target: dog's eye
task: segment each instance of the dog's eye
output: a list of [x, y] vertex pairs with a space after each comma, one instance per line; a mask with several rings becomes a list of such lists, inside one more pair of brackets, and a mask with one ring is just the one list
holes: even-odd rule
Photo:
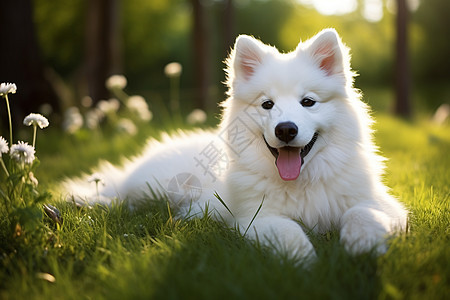
[[317, 102], [312, 99], [313, 98], [306, 97], [302, 99], [300, 103], [303, 107], [310, 107], [312, 106]]
[[261, 106], [265, 109], [268, 110], [273, 108], [274, 104], [275, 103], [271, 100], [267, 100], [263, 102]]

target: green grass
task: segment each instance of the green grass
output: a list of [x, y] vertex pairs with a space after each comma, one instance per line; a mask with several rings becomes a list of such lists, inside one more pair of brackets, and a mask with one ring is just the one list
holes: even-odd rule
[[[317, 261], [306, 268], [285, 257], [276, 256], [270, 251], [244, 239], [240, 234], [207, 217], [189, 220], [175, 220], [173, 211], [162, 201], [145, 200], [137, 210], [130, 211], [123, 205], [118, 204], [111, 207], [76, 208], [69, 203], [62, 203], [54, 194], [53, 203], [61, 211], [63, 222], [60, 227], [45, 216], [43, 230], [34, 233], [25, 231], [21, 236], [13, 236], [3, 216], [0, 222], [0, 299], [267, 299], [445, 299], [450, 293], [450, 172], [450, 125], [436, 126], [425, 120], [410, 122], [379, 113], [377, 117], [376, 140], [384, 155], [388, 156], [386, 182], [411, 212], [409, 233], [392, 239], [388, 253], [380, 257], [367, 254], [354, 257], [347, 254], [339, 242], [339, 233], [311, 236], [318, 255]], [[100, 157], [119, 162], [119, 153], [135, 154], [142, 145], [139, 137], [134, 139], [122, 136], [110, 139], [95, 137], [68, 138], [60, 136], [58, 132], [49, 132], [47, 136], [41, 131], [38, 141], [38, 155], [41, 161], [37, 176], [43, 186], [51, 190], [55, 182], [64, 174], [73, 175], [94, 165]], [[150, 131], [144, 134], [156, 134]]]

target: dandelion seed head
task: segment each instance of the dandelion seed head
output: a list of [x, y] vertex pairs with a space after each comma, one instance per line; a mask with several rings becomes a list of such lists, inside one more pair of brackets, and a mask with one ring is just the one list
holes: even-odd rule
[[94, 182], [97, 184], [100, 183], [104, 185], [105, 185], [105, 181], [103, 176], [102, 175], [98, 173], [95, 173], [91, 175], [87, 180], [87, 181], [91, 183]]
[[16, 93], [17, 88], [15, 84], [13, 83], [1, 83], [0, 86], [0, 96], [5, 96], [9, 93], [13, 93], [12, 94]]
[[129, 109], [134, 109], [138, 110], [144, 108], [144, 109], [147, 108], [148, 110], [148, 105], [144, 98], [142, 96], [138, 95], [134, 95], [129, 97], [126, 104]]
[[19, 141], [18, 144], [15, 144], [11, 146], [10, 150], [10, 154], [11, 158], [20, 163], [30, 164], [34, 161], [35, 157], [35, 150], [32, 146], [25, 142]]
[[178, 77], [181, 75], [182, 71], [182, 66], [180, 63], [176, 62], [172, 62], [172, 63], [167, 64], [164, 69], [164, 72], [167, 77], [171, 78]]
[[137, 112], [139, 118], [143, 121], [151, 121], [153, 117], [153, 113], [148, 109], [142, 109]]
[[41, 114], [32, 113], [30, 114], [24, 118], [24, 122], [23, 120], [24, 125], [29, 126], [33, 125], [34, 126], [38, 126], [42, 129], [48, 127], [49, 123], [48, 119], [41, 115]]
[[120, 103], [118, 99], [112, 98], [113, 99], [106, 100], [102, 100], [98, 102], [97, 107], [100, 110], [105, 114], [112, 114], [116, 113], [119, 109], [120, 107]]
[[83, 125], [83, 118], [79, 111], [80, 110], [76, 107], [71, 107], [66, 110], [64, 114], [63, 127], [64, 130], [69, 133], [72, 134], [79, 130]]
[[198, 124], [202, 124], [206, 122], [207, 118], [206, 112], [200, 109], [194, 109], [187, 117], [187, 122], [192, 125]]
[[153, 114], [152, 113], [149, 109], [147, 103], [143, 97], [138, 95], [130, 96], [126, 104], [128, 109], [137, 114], [137, 115], [141, 120], [145, 121], [149, 121], [153, 118]]
[[4, 138], [0, 136], [0, 159], [3, 153], [7, 153], [9, 150], [8, 143]]
[[123, 89], [125, 88], [127, 84], [127, 80], [125, 76], [121, 75], [112, 75], [107, 79], [105, 84], [108, 89]]
[[105, 115], [100, 109], [96, 108], [95, 108], [88, 111], [85, 116], [86, 122], [86, 126], [90, 129], [96, 129], [99, 125], [102, 120], [105, 116]]
[[117, 129], [119, 132], [123, 132], [133, 136], [134, 135], [136, 134], [138, 130], [136, 126], [131, 120], [125, 118], [121, 118], [123, 119], [120, 119], [117, 125]]

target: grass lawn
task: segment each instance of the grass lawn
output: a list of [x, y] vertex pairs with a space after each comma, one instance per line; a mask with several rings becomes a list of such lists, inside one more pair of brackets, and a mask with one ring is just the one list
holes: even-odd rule
[[[61, 227], [44, 215], [42, 222], [44, 226], [35, 232], [23, 231], [21, 235], [13, 235], [9, 224], [5, 219], [5, 208], [1, 205], [0, 236], [0, 299], [274, 299], [448, 299], [450, 290], [450, 125], [438, 126], [423, 120], [411, 122], [400, 120], [385, 114], [377, 114], [376, 140], [384, 155], [388, 158], [386, 180], [392, 191], [410, 210], [409, 233], [392, 239], [387, 253], [379, 258], [369, 254], [354, 257], [347, 254], [339, 242], [339, 234], [335, 232], [311, 237], [318, 255], [318, 260], [307, 268], [297, 266], [289, 259], [273, 255], [270, 251], [246, 240], [236, 232], [212, 220], [206, 214], [203, 218], [190, 220], [176, 220], [172, 217], [174, 213], [163, 201], [146, 200], [137, 211], [129, 211], [124, 205], [115, 205], [109, 208], [99, 206], [81, 209], [62, 202], [54, 195], [51, 200], [61, 213], [63, 221]], [[64, 174], [72, 175], [95, 164], [100, 156], [117, 162], [120, 153], [135, 154], [142, 145], [140, 139], [124, 138], [82, 137], [71, 139], [49, 129], [46, 133], [40, 132], [37, 149], [41, 164], [36, 175], [43, 187], [51, 191], [54, 183]]]

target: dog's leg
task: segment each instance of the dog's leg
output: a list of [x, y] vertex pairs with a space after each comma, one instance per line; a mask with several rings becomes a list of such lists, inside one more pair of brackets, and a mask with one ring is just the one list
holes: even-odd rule
[[285, 254], [292, 258], [310, 260], [314, 259], [316, 256], [313, 246], [300, 226], [295, 222], [289, 218], [278, 216], [258, 216], [250, 226], [249, 228], [250, 219], [243, 219], [239, 220], [240, 228], [246, 231], [246, 235], [252, 239], [258, 241], [262, 244], [273, 248], [281, 255]]
[[378, 209], [364, 205], [358, 205], [348, 210], [342, 217], [341, 238], [341, 241], [349, 252], [353, 254], [358, 254], [374, 250], [379, 254], [384, 254], [387, 250], [386, 239], [388, 235], [393, 233], [397, 229], [403, 226], [400, 218], [396, 218], [379, 209]]

